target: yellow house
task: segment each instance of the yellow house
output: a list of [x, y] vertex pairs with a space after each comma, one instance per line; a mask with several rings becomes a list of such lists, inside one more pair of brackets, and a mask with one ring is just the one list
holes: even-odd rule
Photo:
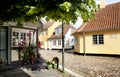
[[103, 54], [116, 55], [120, 55], [120, 2], [116, 3], [113, 4], [109, 5], [108, 5], [104, 8], [103, 8], [97, 12], [96, 13], [96, 18], [95, 20], [91, 20], [88, 22], [79, 27], [73, 35], [75, 38], [74, 51], [82, 54]]
[[49, 21], [43, 25], [43, 30], [40, 34], [39, 37], [39, 41], [42, 42], [41, 48], [45, 49], [49, 48], [47, 47], [49, 46], [47, 41], [49, 37], [53, 34], [55, 28], [60, 25], [60, 22], [56, 22], [52, 20]]

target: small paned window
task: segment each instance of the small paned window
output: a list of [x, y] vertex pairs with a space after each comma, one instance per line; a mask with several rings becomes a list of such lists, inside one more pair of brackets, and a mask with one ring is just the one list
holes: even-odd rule
[[102, 34], [98, 35], [93, 35], [93, 44], [104, 44], [104, 35]]
[[13, 32], [12, 37], [12, 46], [17, 46], [19, 45], [17, 44], [21, 42], [21, 40], [26, 41], [27, 34], [22, 32]]
[[56, 40], [54, 40], [53, 43], [53, 45], [56, 45]]
[[19, 32], [13, 32], [12, 41], [12, 46], [17, 46], [19, 42]]
[[61, 40], [58, 40], [58, 45], [61, 45]]

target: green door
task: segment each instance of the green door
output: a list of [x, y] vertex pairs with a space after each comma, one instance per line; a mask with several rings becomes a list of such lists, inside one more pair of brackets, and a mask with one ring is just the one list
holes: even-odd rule
[[10, 50], [11, 52], [10, 47], [11, 49], [10, 45], [10, 41], [8, 31], [9, 33], [9, 27], [3, 27], [5, 26], [1, 27], [0, 28], [0, 59], [1, 59], [9, 64], [10, 64]]

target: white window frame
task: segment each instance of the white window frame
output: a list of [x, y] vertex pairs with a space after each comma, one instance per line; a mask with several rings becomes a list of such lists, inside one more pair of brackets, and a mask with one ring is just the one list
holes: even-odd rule
[[58, 40], [58, 45], [62, 46], [61, 45], [61, 40]]
[[[17, 46], [17, 45], [19, 42], [19, 32], [12, 32], [12, 46]], [[14, 35], [14, 33], [17, 33], [17, 35]]]
[[[24, 33], [25, 35], [25, 39], [23, 40], [27, 42], [27, 33], [23, 32], [18, 32], [14, 31], [12, 33], [12, 47], [18, 47], [18, 43], [20, 43], [22, 39], [21, 38], [22, 35], [20, 34]], [[18, 37], [16, 44], [17, 45], [13, 45], [13, 42], [15, 42], [13, 39], [15, 38]], [[13, 34], [14, 32], [19, 34], [17, 35], [19, 36], [13, 36]]]
[[61, 27], [59, 27], [55, 29], [55, 35], [60, 35], [62, 31], [61, 32]]
[[102, 34], [95, 34], [97, 35], [93, 35], [93, 44], [96, 45], [100, 45], [104, 44], [104, 35]]
[[53, 41], [53, 45], [54, 45], [58, 44], [56, 42], [58, 41], [54, 40]]

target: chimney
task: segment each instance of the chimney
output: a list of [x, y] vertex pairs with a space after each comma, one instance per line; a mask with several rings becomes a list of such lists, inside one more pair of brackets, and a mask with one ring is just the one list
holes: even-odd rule
[[104, 8], [106, 6], [105, 1], [106, 0], [100, 0], [100, 8]]

